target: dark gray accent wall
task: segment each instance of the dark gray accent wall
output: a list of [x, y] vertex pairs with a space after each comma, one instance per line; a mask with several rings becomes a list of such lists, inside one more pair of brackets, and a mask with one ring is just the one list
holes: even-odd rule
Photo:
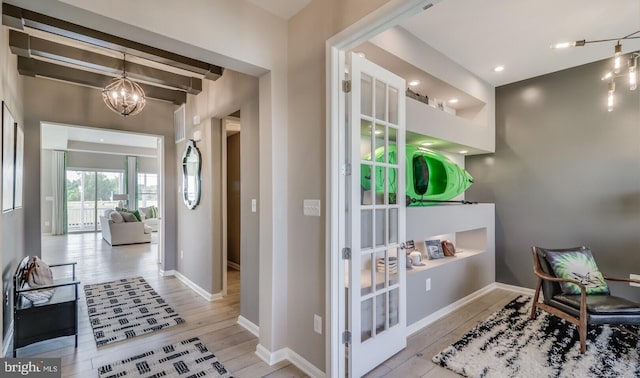
[[[467, 192], [466, 199], [484, 202], [496, 202], [496, 278], [498, 282], [533, 288], [535, 284], [530, 246], [557, 247], [590, 245], [601, 270], [611, 275], [629, 277], [630, 273], [640, 274], [640, 91], [629, 92], [626, 80], [619, 79], [614, 112], [607, 112], [606, 104], [607, 84], [599, 80], [609, 68], [610, 61], [601, 61], [496, 88], [496, 154], [468, 157], [465, 168], [475, 177], [475, 183]], [[639, 301], [640, 291], [625, 284], [613, 284], [613, 292]]]

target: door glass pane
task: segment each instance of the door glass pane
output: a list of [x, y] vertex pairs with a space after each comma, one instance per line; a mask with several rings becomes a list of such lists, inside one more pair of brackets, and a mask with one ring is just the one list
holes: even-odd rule
[[361, 267], [360, 271], [361, 279], [361, 295], [366, 295], [372, 292], [372, 276], [374, 272], [372, 272], [373, 267], [372, 263], [374, 262], [372, 253], [367, 253], [362, 255], [361, 256]]
[[387, 181], [389, 185], [388, 190], [388, 204], [397, 204], [397, 198], [398, 194], [397, 189], [397, 168], [388, 168], [388, 172], [389, 172]]
[[396, 155], [397, 154], [396, 150], [397, 142], [397, 129], [393, 127], [388, 127], [388, 134], [389, 154], [388, 163], [393, 164], [397, 164], [398, 162]]
[[361, 77], [361, 114], [369, 116], [372, 116], [373, 92], [373, 81], [372, 77], [363, 73]]
[[361, 189], [361, 205], [371, 205], [373, 202], [373, 193], [375, 189], [372, 184], [374, 179], [374, 173], [371, 165], [367, 164], [361, 164], [360, 168], [361, 182], [360, 181]]
[[395, 288], [389, 292], [389, 327], [392, 327], [398, 324], [399, 320], [399, 288]]
[[386, 242], [386, 231], [387, 227], [386, 220], [386, 209], [381, 209], [379, 210], [375, 210], [375, 246], [383, 246]]
[[124, 185], [123, 181], [124, 173], [122, 172], [97, 172], [97, 184], [98, 188], [97, 192], [98, 196], [97, 201], [97, 228], [100, 229], [100, 216], [103, 215], [105, 210], [109, 209], [113, 209], [117, 206], [119, 201], [113, 200], [113, 194], [122, 194]]
[[398, 249], [394, 248], [389, 250], [387, 254], [389, 263], [389, 281], [387, 286], [397, 284], [399, 281], [399, 266], [397, 250]]
[[386, 120], [386, 116], [385, 118], [386, 112], [386, 87], [385, 83], [376, 80], [375, 94], [376, 100], [375, 107], [376, 105], [376, 112], [375, 118], [381, 120]]
[[361, 302], [361, 342], [365, 341], [372, 337], [372, 333], [373, 329], [372, 325], [373, 313], [373, 298], [369, 298]]
[[389, 243], [398, 243], [398, 214], [399, 210], [396, 208], [390, 208], [389, 211]]
[[384, 196], [386, 183], [385, 172], [385, 168], [383, 167], [377, 166], [375, 171], [376, 171], [375, 179], [376, 181], [376, 187], [375, 204], [384, 204]]
[[385, 126], [380, 124], [376, 124], [375, 129], [375, 139], [376, 161], [379, 162], [386, 162], [385, 149], [384, 151], [385, 141]]
[[398, 94], [399, 92], [397, 88], [390, 87], [388, 92], [389, 96], [389, 115], [388, 122], [394, 124], [398, 124]]
[[387, 266], [389, 265], [387, 260], [385, 251], [381, 251], [376, 254], [376, 272], [375, 276], [376, 278], [375, 291], [381, 290], [385, 288], [385, 279]]
[[371, 135], [372, 131], [372, 122], [363, 120], [361, 120], [361, 130], [360, 134], [361, 138], [360, 149], [360, 156], [362, 160], [371, 161], [373, 156], [371, 154], [372, 150], [372, 139]]
[[361, 248], [364, 249], [373, 248], [373, 242], [372, 225], [373, 221], [372, 216], [372, 210], [362, 210], [361, 213]]
[[387, 300], [386, 302], [387, 293], [385, 292], [376, 296], [376, 333], [378, 334], [382, 333], [386, 329], [387, 309]]

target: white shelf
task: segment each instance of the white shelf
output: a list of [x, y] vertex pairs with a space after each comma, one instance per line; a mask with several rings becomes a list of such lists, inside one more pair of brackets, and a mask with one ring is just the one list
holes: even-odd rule
[[445, 256], [444, 258], [432, 260], [423, 260], [424, 266], [413, 266], [411, 270], [407, 270], [407, 276], [415, 273], [424, 271], [438, 267], [442, 265], [451, 263], [455, 263], [470, 257], [486, 252], [486, 250], [474, 250], [464, 248], [462, 253], [458, 253], [454, 256]]
[[437, 142], [432, 148], [443, 151], [456, 153], [462, 148], [466, 148], [470, 155], [477, 154], [491, 153], [495, 152], [495, 136], [493, 130], [480, 122], [457, 116], [435, 108], [414, 99], [407, 97], [406, 102], [406, 123], [408, 144], [412, 144], [416, 134], [428, 137]]

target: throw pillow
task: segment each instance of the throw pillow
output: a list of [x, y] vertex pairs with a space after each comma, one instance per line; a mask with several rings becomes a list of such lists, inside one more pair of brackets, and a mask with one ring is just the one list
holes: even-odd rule
[[109, 216], [109, 219], [115, 223], [122, 223], [125, 221], [121, 213], [117, 211], [112, 211]]
[[125, 222], [136, 222], [138, 221], [135, 215], [131, 213], [127, 212], [120, 212]]
[[157, 218], [158, 216], [158, 210], [156, 206], [151, 206], [150, 209], [150, 218]]
[[[590, 250], [586, 248], [571, 251], [547, 252], [546, 257], [556, 277], [576, 280], [585, 285], [587, 294], [609, 294], [609, 289], [607, 284], [597, 266]], [[570, 282], [560, 282], [560, 286], [563, 293], [576, 295], [581, 293], [580, 287]]]
[[132, 214], [136, 217], [137, 221], [142, 221], [141, 216], [138, 210], [128, 210], [127, 212]]
[[137, 210], [139, 210], [141, 216], [144, 215], [144, 218], [147, 219], [152, 218], [151, 213], [152, 215], [151, 207], [141, 207]]

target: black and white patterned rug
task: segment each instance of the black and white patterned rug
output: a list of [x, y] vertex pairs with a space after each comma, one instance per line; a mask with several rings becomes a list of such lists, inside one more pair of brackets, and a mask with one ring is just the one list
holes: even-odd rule
[[[531, 297], [520, 296], [492, 315], [466, 334], [459, 340], [432, 358], [434, 362], [466, 377], [636, 377], [640, 377], [640, 341], [636, 336], [608, 326], [590, 326], [587, 337], [587, 350], [584, 356], [580, 354], [579, 339], [576, 327], [570, 323], [540, 310], [535, 320], [529, 320]], [[631, 325], [630, 330], [638, 333], [640, 327]]]
[[100, 378], [113, 378], [126, 376], [137, 377], [226, 377], [233, 377], [218, 360], [214, 354], [209, 351], [197, 337], [182, 342], [160, 348], [100, 367], [98, 373]]
[[184, 323], [183, 319], [168, 305], [142, 277], [135, 277], [109, 282], [84, 286], [90, 323], [93, 329], [94, 337], [98, 347], [107, 344], [148, 333], [179, 324]]

